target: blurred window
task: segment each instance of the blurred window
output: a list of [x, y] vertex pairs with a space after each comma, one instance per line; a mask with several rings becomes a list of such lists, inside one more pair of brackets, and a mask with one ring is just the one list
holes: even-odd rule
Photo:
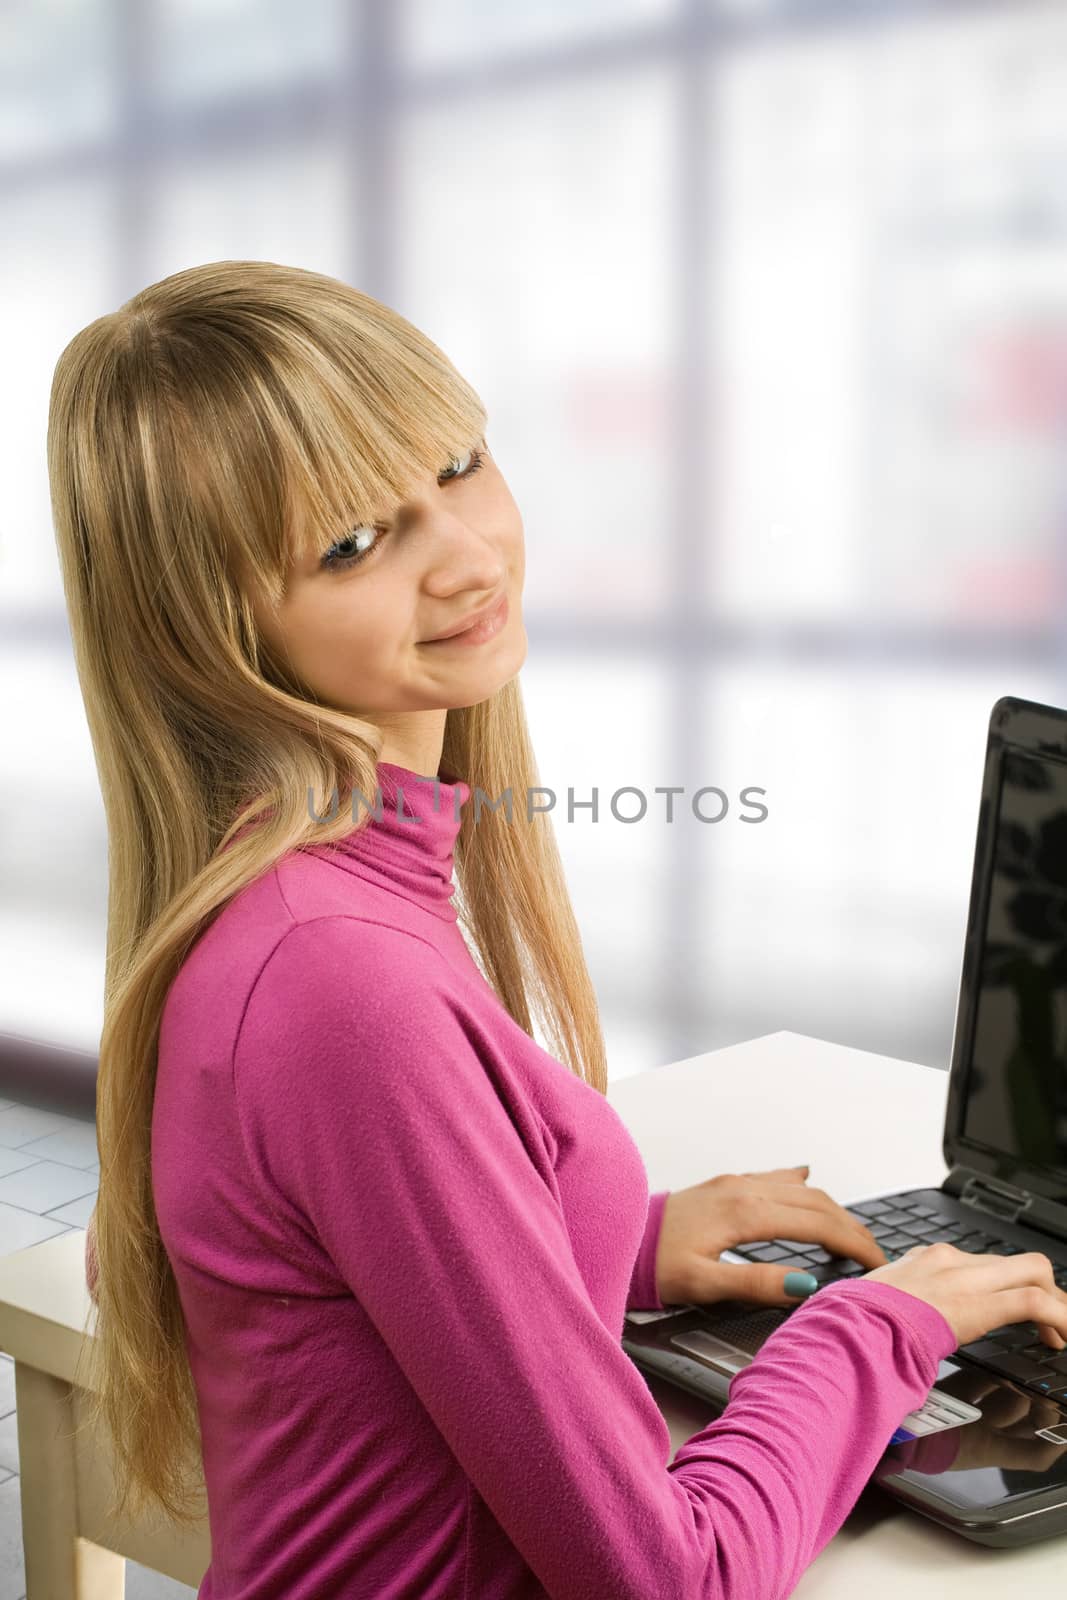
[[[0, 1028], [95, 1047], [101, 1022], [107, 846], [95, 770], [70, 653], [47, 497], [44, 424], [53, 363], [72, 333], [146, 283], [199, 260], [279, 259], [339, 275], [394, 305], [435, 338], [487, 399], [491, 443], [523, 514], [527, 543], [525, 702], [598, 992], [613, 1076], [785, 1026], [946, 1066], [958, 979], [987, 716], [1001, 693], [1063, 702], [1067, 382], [1067, 11], [1032, 0], [902, 5], [786, 0], [560, 0], [515, 7], [484, 0], [155, 1], [139, 7], [48, 0], [8, 10], [0, 87], [6, 500], [0, 555], [0, 671], [10, 708], [0, 781], [6, 963]], [[694, 791], [711, 785], [730, 796], [730, 815], [702, 824], [688, 810]], [[610, 795], [628, 785], [647, 795], [645, 818], [627, 824], [610, 815]], [[739, 820], [744, 787], [765, 789], [766, 822]], [[656, 787], [684, 789], [673, 823]], [[601, 807], [566, 817], [567, 789]]]

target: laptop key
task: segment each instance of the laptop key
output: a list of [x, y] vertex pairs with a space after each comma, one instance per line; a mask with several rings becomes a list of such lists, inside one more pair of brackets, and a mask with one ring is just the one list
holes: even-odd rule
[[1053, 1378], [1055, 1375], [1052, 1370], [1017, 1352], [1001, 1350], [998, 1354], [990, 1356], [984, 1355], [980, 1358], [983, 1362], [997, 1372], [1028, 1384], [1039, 1378]]
[[746, 1244], [732, 1247], [735, 1253], [743, 1256], [747, 1259], [770, 1262], [797, 1271], [810, 1272], [820, 1265], [809, 1253], [813, 1247], [807, 1244], [801, 1249], [789, 1249], [765, 1246], [755, 1250]]
[[820, 1284], [831, 1281], [839, 1275], [836, 1260], [825, 1263], [814, 1262], [805, 1269]]
[[1028, 1331], [1018, 1325], [1009, 1325], [1003, 1328], [991, 1330], [987, 1337], [1008, 1348], [1024, 1348], [1033, 1342]]
[[1052, 1365], [1057, 1355], [1048, 1344], [1038, 1340], [1029, 1343], [1019, 1348], [1018, 1353], [1045, 1365]]
[[999, 1340], [995, 1340], [987, 1336], [960, 1346], [960, 1352], [981, 1361], [994, 1357], [1006, 1355], [1007, 1351]]
[[1062, 1374], [1041, 1378], [1032, 1378], [1023, 1380], [1025, 1386], [1037, 1393], [1044, 1395], [1050, 1395], [1061, 1386]]
[[784, 1260], [792, 1253], [781, 1244], [767, 1244], [747, 1245], [737, 1248], [747, 1256], [758, 1261], [771, 1263]]
[[976, 1232], [965, 1235], [957, 1241], [957, 1247], [970, 1253], [989, 1253], [989, 1246], [998, 1241], [991, 1236], [984, 1233]]
[[1042, 1347], [1045, 1352], [1045, 1365], [1050, 1367], [1062, 1378], [1067, 1378], [1067, 1354], [1057, 1355], [1051, 1347], [1046, 1344]]

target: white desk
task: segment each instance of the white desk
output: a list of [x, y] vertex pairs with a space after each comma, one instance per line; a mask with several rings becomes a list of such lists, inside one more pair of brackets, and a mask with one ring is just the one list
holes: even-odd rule
[[[883, 1189], [939, 1184], [945, 1174], [941, 1138], [948, 1074], [783, 1031], [613, 1083], [608, 1094], [643, 1152], [651, 1189], [684, 1187], [713, 1175], [811, 1163], [809, 1182], [846, 1204]], [[155, 1528], [103, 1526], [108, 1453], [90, 1433], [70, 1437], [82, 1414], [73, 1369], [91, 1305], [84, 1279], [84, 1231], [77, 1230], [0, 1259], [0, 1347], [15, 1356], [28, 1600], [122, 1600], [125, 1556], [196, 1588], [211, 1555], [206, 1521], [190, 1534]], [[982, 1593], [1001, 1596], [1007, 1582], [1031, 1600], [1060, 1600], [1067, 1580], [1067, 1540], [1054, 1540], [1016, 1551], [974, 1546], [868, 1488], [836, 1537], [807, 1569], [793, 1593], [805, 1600], [900, 1600], [978, 1600]], [[668, 1422], [675, 1449], [715, 1414], [698, 1400], [651, 1377], [648, 1383]]]

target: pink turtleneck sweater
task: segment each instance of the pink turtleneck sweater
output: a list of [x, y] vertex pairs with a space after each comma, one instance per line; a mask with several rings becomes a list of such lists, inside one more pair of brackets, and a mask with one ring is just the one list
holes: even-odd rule
[[381, 762], [382, 817], [341, 843], [296, 850], [231, 901], [191, 949], [167, 996], [161, 1027], [152, 1129], [152, 1180], [161, 1233], [178, 1282], [200, 1415], [212, 1552], [199, 1600], [527, 1600], [766, 1600], [785, 1595], [844, 1520], [903, 1417], [923, 1401], [956, 1339], [930, 1305], [888, 1284], [853, 1280], [828, 1286], [795, 1311], [733, 1383], [728, 1407], [673, 1456], [666, 1421], [620, 1343], [626, 1308], [659, 1308], [654, 1263], [666, 1192], [650, 1195], [640, 1153], [610, 1102], [537, 1045], [508, 1015], [472, 960], [452, 905], [452, 850], [468, 788]]

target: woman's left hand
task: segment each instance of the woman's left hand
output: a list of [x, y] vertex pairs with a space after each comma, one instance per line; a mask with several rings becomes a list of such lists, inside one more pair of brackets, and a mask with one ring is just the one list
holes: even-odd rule
[[720, 1175], [669, 1194], [663, 1214], [656, 1256], [656, 1287], [663, 1305], [733, 1299], [772, 1305], [795, 1305], [803, 1296], [786, 1295], [783, 1284], [791, 1263], [721, 1262], [719, 1252], [747, 1243], [785, 1239], [820, 1245], [832, 1255], [853, 1258], [871, 1270], [885, 1264], [888, 1258], [871, 1232], [823, 1190], [807, 1186], [808, 1166], [752, 1173]]

